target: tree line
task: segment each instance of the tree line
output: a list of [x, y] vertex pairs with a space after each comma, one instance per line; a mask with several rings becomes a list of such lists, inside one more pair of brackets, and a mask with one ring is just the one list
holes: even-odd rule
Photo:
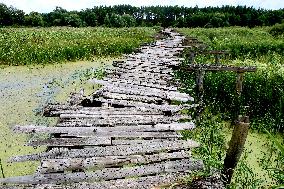
[[27, 14], [23, 11], [13, 7], [9, 7], [2, 3], [0, 5], [0, 26], [20, 26], [37, 27], [64, 26], [81, 27], [92, 26], [121, 27], [144, 26], [158, 26], [167, 27], [171, 26], [176, 27], [215, 27], [238, 26], [246, 26], [250, 27], [261, 26], [269, 26], [277, 23], [281, 23], [284, 18], [284, 9], [275, 10], [257, 9], [252, 7], [240, 6], [204, 7], [206, 8], [177, 6], [158, 6], [136, 7], [129, 5], [101, 6], [97, 6], [79, 11], [68, 11], [60, 7], [56, 7], [52, 12], [46, 13], [30, 12], [32, 13]]

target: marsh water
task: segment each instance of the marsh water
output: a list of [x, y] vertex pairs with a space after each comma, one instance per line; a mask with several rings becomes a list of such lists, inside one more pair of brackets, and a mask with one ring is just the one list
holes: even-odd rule
[[95, 70], [99, 69], [103, 66], [109, 66], [110, 60], [102, 59], [91, 62], [84, 61], [78, 62], [71, 62], [59, 64], [24, 66], [12, 66], [0, 68], [0, 150], [0, 157], [2, 161], [4, 173], [6, 177], [19, 175], [30, 174], [34, 173], [39, 162], [13, 163], [8, 163], [7, 160], [12, 156], [33, 153], [44, 150], [43, 148], [35, 149], [24, 145], [31, 136], [22, 134], [14, 133], [11, 128], [14, 125], [27, 125], [31, 124], [40, 125], [51, 125], [55, 123], [56, 118], [45, 118], [40, 115], [43, 106], [49, 102], [62, 102], [66, 101], [70, 92], [78, 91], [83, 87], [87, 95], [93, 91], [93, 85], [87, 82], [88, 78], [91, 77]]

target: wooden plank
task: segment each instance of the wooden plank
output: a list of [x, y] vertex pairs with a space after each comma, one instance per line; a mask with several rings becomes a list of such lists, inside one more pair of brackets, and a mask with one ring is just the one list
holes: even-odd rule
[[56, 184], [78, 182], [87, 181], [91, 182], [103, 180], [117, 179], [121, 178], [139, 176], [144, 176], [157, 174], [164, 173], [169, 173], [199, 170], [203, 168], [203, 164], [201, 161], [186, 159], [180, 160], [164, 162], [146, 165], [132, 167], [120, 168], [106, 168], [104, 169], [86, 173], [81, 172], [73, 173], [63, 173], [45, 174], [31, 175], [1, 179], [0, 178], [0, 183], [25, 184]]
[[82, 119], [77, 118], [71, 119], [72, 118], [61, 119], [59, 123], [57, 123], [56, 127], [86, 127], [105, 126], [126, 125], [152, 125], [160, 123], [169, 124], [167, 123], [177, 122], [182, 119], [191, 120], [191, 117], [187, 115], [164, 116], [154, 115], [156, 116], [145, 115], [144, 116], [140, 116], [126, 117], [117, 117], [113, 118], [111, 117], [107, 117], [103, 119], [99, 118], [80, 118]]
[[152, 176], [147, 176], [135, 178], [119, 179], [107, 181], [93, 182], [85, 182], [66, 184], [62, 185], [54, 184], [45, 184], [35, 185], [15, 186], [6, 186], [8, 185], [0, 186], [4, 189], [76, 189], [125, 189], [123, 188], [132, 189], [137, 189], [154, 188], [160, 186], [165, 186], [170, 185], [185, 176], [183, 173], [169, 173], [160, 175]]
[[164, 91], [177, 91], [177, 87], [169, 87], [155, 88], [155, 86], [148, 86], [140, 85], [136, 85], [126, 80], [121, 80], [115, 81], [117, 80], [112, 80], [108, 81], [106, 80], [90, 79], [92, 80], [88, 80], [92, 83], [103, 85], [116, 87], [131, 88], [139, 90], [147, 90]]
[[129, 107], [121, 108], [116, 108], [111, 107], [109, 108], [113, 108], [108, 110], [103, 110], [107, 108], [109, 107], [100, 107], [102, 110], [99, 110], [99, 108], [97, 108], [93, 110], [91, 110], [84, 108], [76, 110], [66, 110], [54, 112], [52, 113], [57, 115], [64, 114], [66, 115], [71, 114], [69, 115], [77, 114], [81, 114], [88, 115], [96, 117], [106, 117], [104, 116], [116, 117], [121, 116], [121, 117], [125, 116], [136, 115], [163, 115], [163, 113], [162, 111], [152, 110], [141, 110], [143, 109], [140, 110], [136, 108], [127, 108]]
[[161, 85], [168, 86], [173, 85], [178, 86], [176, 85], [178, 84], [173, 81], [169, 82], [167, 79], [167, 81], [163, 79], [157, 78], [139, 77], [135, 77], [134, 75], [122, 76], [113, 75], [109, 76], [106, 76], [106, 79], [115, 79], [126, 80], [130, 82], [131, 83], [138, 84], [142, 85], [140, 84], [148, 83], [148, 85]]
[[63, 137], [79, 137], [94, 136], [109, 137], [134, 138], [132, 137], [137, 138], [137, 137], [142, 138], [180, 138], [183, 136], [174, 132], [146, 132], [148, 131], [142, 132], [143, 131], [139, 132], [132, 131], [134, 132], [122, 131], [104, 132], [98, 132], [96, 131], [95, 133], [77, 134], [71, 134], [69, 133], [60, 135]]
[[170, 91], [157, 90], [149, 90], [135, 89], [127, 87], [116, 87], [112, 85], [105, 85], [104, 87], [99, 90], [101, 90], [113, 93], [116, 93], [130, 95], [135, 95], [144, 96], [155, 97], [167, 100], [172, 100], [184, 102], [191, 101], [195, 100], [192, 97], [185, 93], [176, 92]]
[[133, 69], [129, 72], [122, 72], [120, 75], [117, 71], [116, 73], [118, 74], [113, 75], [110, 77], [115, 77], [115, 75], [116, 75], [120, 78], [124, 78], [127, 79], [131, 77], [131, 78], [139, 80], [148, 80], [157, 82], [158, 81], [160, 83], [165, 83], [166, 85], [166, 81], [169, 81], [174, 79], [174, 77], [169, 74], [155, 73], [154, 73], [149, 72], [141, 71], [137, 68], [135, 69]]
[[150, 153], [158, 153], [162, 151], [173, 151], [184, 150], [194, 148], [200, 146], [197, 142], [190, 140], [185, 141], [180, 140], [176, 141], [172, 141], [154, 142], [146, 145], [140, 144], [142, 145], [120, 145], [116, 146], [96, 147], [81, 149], [76, 149], [58, 148], [54, 148], [47, 152], [43, 152], [38, 154], [34, 154], [18, 156], [10, 158], [10, 161], [13, 162], [34, 161], [43, 159], [66, 158], [86, 158], [91, 157], [114, 156], [123, 156]]
[[93, 94], [95, 98], [96, 97], [101, 97], [110, 99], [127, 100], [139, 101], [143, 102], [152, 103], [159, 103], [164, 100], [163, 99], [158, 97], [151, 97], [147, 96], [133, 95], [123, 94], [111, 92], [104, 91], [102, 90], [98, 90]]
[[111, 114], [116, 115], [150, 115], [148, 114], [157, 115], [162, 114], [162, 110], [148, 109], [138, 109], [134, 107], [130, 107], [116, 108], [110, 106], [108, 107], [89, 107], [77, 106], [63, 105], [65, 104], [59, 105], [53, 105], [51, 104], [46, 106], [45, 116], [58, 116], [61, 114], [69, 114], [82, 113], [92, 115], [102, 115], [107, 114], [107, 115]]
[[159, 84], [143, 81], [140, 81], [128, 79], [111, 78], [107, 78], [109, 79], [105, 79], [104, 81], [108, 81], [114, 84], [115, 83], [119, 84], [132, 85], [148, 87], [160, 89], [169, 90], [176, 90], [177, 88], [172, 86]]
[[162, 186], [170, 185], [175, 182], [179, 180], [184, 175], [181, 173], [169, 173], [171, 174], [166, 174], [154, 176], [150, 176], [144, 177], [135, 178], [121, 179], [113, 181], [106, 181], [98, 183], [90, 183], [76, 184], [74, 185], [70, 188], [69, 189], [73, 188], [80, 189], [87, 189], [85, 188], [94, 189], [100, 189], [104, 188], [113, 189], [121, 189], [125, 188], [130, 189], [137, 189], [156, 188], [154, 187], [160, 188], [157, 186], [164, 185]]
[[65, 146], [95, 146], [108, 145], [112, 145], [112, 142], [111, 137], [85, 137], [81, 138], [59, 138], [41, 139], [31, 139], [27, 144], [27, 146], [50, 146], [54, 147], [56, 146], [60, 147]]
[[158, 114], [152, 114], [148, 113], [140, 114], [134, 112], [132, 115], [130, 112], [127, 114], [96, 114], [82, 113], [78, 113], [74, 112], [76, 113], [64, 113], [60, 114], [60, 118], [65, 119], [79, 118], [77, 119], [85, 118], [89, 118], [106, 119], [113, 119], [118, 118], [131, 119], [135, 117], [136, 118], [141, 117], [142, 119], [144, 118], [146, 119], [150, 117], [154, 117], [161, 118], [165, 116], [162, 113]]
[[174, 73], [172, 69], [162, 67], [152, 68], [143, 68], [137, 67], [139, 68], [134, 67], [133, 69], [128, 69], [120, 68], [114, 69], [116, 70], [110, 69], [106, 70], [106, 73], [109, 74], [119, 74], [130, 73], [134, 73], [138, 72], [140, 74], [144, 73], [159, 74], [163, 76], [169, 75], [172, 76], [174, 75]]
[[17, 126], [13, 129], [15, 130], [30, 133], [54, 133], [61, 134], [61, 136], [69, 136], [80, 137], [93, 136], [102, 137], [102, 139], [110, 137], [143, 137], [148, 138], [146, 137], [163, 138], [177, 138], [181, 137], [181, 135], [174, 132], [162, 132], [140, 131], [131, 131], [131, 129], [124, 131], [120, 129], [114, 129], [110, 128], [88, 127], [79, 127], [81, 128], [73, 127], [29, 127]]
[[169, 111], [173, 113], [177, 112], [184, 109], [191, 109], [197, 107], [197, 105], [195, 104], [189, 105], [191, 104], [173, 105], [165, 104], [159, 105], [151, 103], [145, 103], [136, 101], [132, 101], [122, 100], [110, 99], [96, 98], [93, 100], [104, 102], [102, 103], [107, 103], [111, 105], [120, 105], [134, 107], [141, 110], [146, 109], [146, 110], [151, 109], [167, 112]]
[[147, 68], [141, 67], [133, 67], [132, 69], [128, 69], [120, 68], [116, 70], [113, 70], [112, 74], [110, 71], [109, 75], [110, 74], [127, 75], [136, 74], [141, 77], [144, 76], [155, 76], [153, 77], [168, 79], [165, 77], [169, 77], [168, 81], [169, 80], [175, 78], [173, 77], [174, 75], [173, 70], [172, 70], [168, 68], [165, 69], [161, 66], [157, 66], [152, 68], [146, 67]]
[[81, 158], [77, 158], [73, 159], [69, 158], [63, 159], [54, 159], [42, 160], [40, 166], [37, 171], [37, 173], [44, 174], [49, 173], [53, 173], [65, 171], [79, 170], [98, 169], [109, 167], [114, 167], [121, 166], [129, 164], [146, 164], [155, 162], [159, 162], [169, 160], [185, 159], [189, 158], [189, 154], [184, 151], [180, 151], [182, 152], [163, 153], [148, 155], [141, 155], [119, 156], [109, 156], [103, 157]]
[[112, 145], [142, 145], [140, 144], [145, 145], [161, 142], [168, 141], [172, 141], [172, 142], [180, 140], [180, 139], [175, 138], [163, 139], [154, 139], [152, 138], [147, 140], [145, 139], [132, 139], [134, 140], [127, 138], [129, 139], [123, 139], [117, 138], [119, 139], [113, 139], [112, 141]]
[[[97, 138], [94, 137], [90, 138], [81, 138], [83, 139], [78, 138], [72, 139], [75, 143], [73, 144], [80, 143], [83, 145], [109, 145], [110, 141], [110, 138], [103, 137], [109, 132], [110, 135], [115, 135], [119, 134], [124, 135], [128, 132], [134, 136], [136, 132], [142, 136], [143, 136], [143, 132], [157, 132], [174, 131], [187, 130], [195, 128], [194, 122], [188, 122], [186, 123], [176, 123], [166, 124], [148, 125], [126, 126], [104, 127], [79, 127], [81, 128], [73, 127], [56, 127], [36, 126], [32, 125], [28, 126], [14, 126], [13, 130], [17, 132], [32, 133], [37, 133], [60, 134], [65, 134], [77, 136], [84, 135], [88, 135], [96, 133], [96, 135], [101, 136]], [[64, 143], [68, 144], [72, 144], [71, 139], [60, 139], [63, 141], [57, 142], [64, 144]], [[55, 141], [48, 139], [47, 141], [54, 143]]]

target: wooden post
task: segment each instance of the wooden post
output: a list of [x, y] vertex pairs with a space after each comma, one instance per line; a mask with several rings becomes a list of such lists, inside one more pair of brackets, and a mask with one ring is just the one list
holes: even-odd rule
[[229, 184], [231, 181], [234, 170], [241, 156], [244, 147], [248, 132], [249, 126], [249, 117], [247, 116], [243, 116], [245, 117], [240, 116], [234, 128], [231, 140], [229, 144], [229, 148], [226, 155], [224, 162], [223, 176], [225, 184]]
[[196, 83], [197, 93], [199, 108], [197, 112], [198, 114], [197, 116], [199, 117], [201, 114], [203, 110], [203, 103], [204, 89], [203, 84], [205, 73], [205, 71], [200, 69], [196, 71]]
[[243, 88], [242, 85], [244, 78], [244, 72], [237, 72], [237, 75], [236, 88], [237, 93], [240, 97]]
[[220, 54], [215, 54], [215, 64], [220, 64]]
[[192, 51], [190, 51], [189, 57], [189, 61], [191, 64], [194, 63], [195, 55], [196, 54]]
[[3, 167], [2, 162], [0, 157], [0, 168], [2, 176], [2, 178], [5, 178]]
[[237, 120], [238, 118], [237, 116], [241, 114], [241, 95], [243, 88], [244, 72], [239, 71], [237, 72], [236, 87], [236, 93], [237, 93], [235, 105], [235, 111], [234, 118], [235, 116]]

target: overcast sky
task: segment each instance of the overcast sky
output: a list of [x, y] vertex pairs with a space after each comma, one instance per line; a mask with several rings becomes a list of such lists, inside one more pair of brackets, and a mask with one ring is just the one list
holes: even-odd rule
[[71, 10], [79, 10], [87, 8], [91, 8], [95, 6], [104, 5], [108, 5], [129, 4], [135, 6], [161, 5], [176, 5], [190, 7], [196, 6], [200, 7], [211, 6], [234, 5], [235, 6], [239, 5], [243, 5], [252, 6], [256, 8], [277, 9], [284, 8], [284, 0], [127, 0], [69, 0], [0, 0], [3, 3], [9, 6], [12, 6], [22, 10], [28, 13], [32, 11], [41, 12], [49, 12], [53, 10], [57, 6], [59, 6], [70, 11]]

